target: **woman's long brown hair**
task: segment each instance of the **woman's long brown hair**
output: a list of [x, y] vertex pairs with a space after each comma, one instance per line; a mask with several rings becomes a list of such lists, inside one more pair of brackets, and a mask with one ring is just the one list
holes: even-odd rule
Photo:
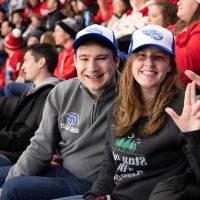
[[[113, 118], [113, 123], [116, 136], [122, 136], [127, 134], [132, 127], [138, 120], [143, 114], [143, 105], [141, 95], [140, 86], [135, 80], [132, 74], [132, 62], [134, 58], [134, 53], [128, 59], [123, 72], [120, 78], [117, 89], [118, 96], [117, 97], [116, 104], [114, 109]], [[143, 131], [147, 134], [151, 135], [155, 133], [165, 124], [166, 114], [164, 110], [177, 95], [180, 88], [179, 84], [177, 68], [175, 63], [174, 56], [171, 59], [171, 65], [172, 69], [171, 70], [162, 84], [154, 103], [150, 115], [148, 115], [149, 121], [144, 125], [144, 129]]]

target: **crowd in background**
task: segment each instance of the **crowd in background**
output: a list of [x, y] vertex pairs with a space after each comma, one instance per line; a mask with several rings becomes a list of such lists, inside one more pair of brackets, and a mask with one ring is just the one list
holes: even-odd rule
[[[150, 23], [156, 24], [167, 27], [176, 23], [177, 19], [176, 13], [177, 11], [176, 1], [171, 1], [161, 0], [157, 1], [153, 0], [142, 0], [138, 1], [126, 0], [46, 0], [20, 0], [18, 1], [14, 0], [6, 1], [1, 1], [0, 18], [0, 24], [1, 28], [0, 35], [1, 62], [0, 83], [0, 94], [8, 96], [18, 96], [33, 85], [29, 82], [25, 81], [23, 72], [20, 68], [23, 58], [23, 49], [31, 44], [40, 43], [50, 43], [55, 46], [60, 54], [58, 64], [53, 75], [65, 80], [76, 76], [76, 70], [73, 61], [73, 51], [72, 46], [74, 38], [77, 32], [88, 25], [95, 24], [100, 24], [112, 29], [117, 37], [120, 51], [119, 52], [121, 59], [120, 69], [121, 71], [126, 60], [130, 36], [133, 31]], [[66, 38], [66, 35], [70, 35], [70, 38]]]

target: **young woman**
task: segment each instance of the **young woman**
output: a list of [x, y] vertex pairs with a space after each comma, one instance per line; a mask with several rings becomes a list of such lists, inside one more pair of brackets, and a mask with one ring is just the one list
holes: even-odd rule
[[177, 19], [177, 5], [175, 5], [167, 1], [165, 2], [160, 1], [162, 2], [156, 2], [148, 7], [148, 23], [151, 24], [159, 25], [164, 27], [167, 28], [168, 26], [173, 24], [176, 23]]
[[181, 81], [185, 84], [186, 84], [191, 81], [190, 80], [184, 73], [185, 70], [191, 70], [200, 75], [200, 47], [199, 43], [200, 33], [200, 0], [179, 0], [177, 4], [178, 6], [178, 10], [177, 15], [179, 19], [179, 20], [175, 26], [175, 30], [176, 40], [175, 44], [176, 52], [176, 60], [178, 68], [180, 72], [180, 77]]
[[[193, 83], [187, 87], [185, 98], [185, 103], [182, 90], [179, 86], [177, 72], [174, 55], [174, 37], [170, 31], [160, 26], [154, 25], [149, 25], [137, 30], [133, 33], [129, 50], [129, 56], [123, 72], [121, 76], [118, 88], [118, 95], [112, 116], [110, 118], [110, 125], [107, 130], [107, 142], [105, 148], [105, 157], [98, 177], [91, 190], [82, 198], [101, 200], [107, 199], [122, 200], [142, 200], [155, 199], [154, 196], [150, 196], [154, 188], [157, 188], [157, 184], [174, 177], [180, 176], [186, 174], [192, 175], [192, 169], [198, 176], [199, 170], [198, 151], [194, 151], [199, 145], [200, 136], [199, 131], [194, 131], [200, 129], [200, 101], [195, 102], [195, 84]], [[163, 187], [164, 191], [170, 188], [176, 190], [175, 184], [168, 182], [166, 184], [169, 188]], [[72, 197], [65, 200], [74, 199], [80, 199], [80, 197]], [[182, 113], [183, 103], [184, 105], [183, 113], [180, 116], [175, 113]], [[170, 196], [161, 200], [171, 200]], [[163, 192], [159, 188], [155, 191]]]

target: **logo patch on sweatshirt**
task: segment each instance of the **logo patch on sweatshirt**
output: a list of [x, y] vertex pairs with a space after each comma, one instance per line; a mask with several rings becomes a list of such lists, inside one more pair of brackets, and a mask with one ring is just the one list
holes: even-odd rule
[[76, 133], [77, 134], [79, 133], [79, 129], [78, 126], [80, 122], [80, 119], [79, 114], [72, 112], [68, 113], [67, 113], [65, 118], [65, 122], [63, 123], [61, 123], [61, 128], [62, 128], [72, 133]]
[[79, 124], [79, 115], [77, 113], [71, 112], [67, 114], [66, 117], [66, 124], [71, 125], [69, 126], [74, 126]]

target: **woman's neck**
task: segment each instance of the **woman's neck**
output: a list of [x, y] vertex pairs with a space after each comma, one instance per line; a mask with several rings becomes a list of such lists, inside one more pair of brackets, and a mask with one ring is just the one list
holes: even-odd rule
[[144, 115], [149, 115], [151, 112], [152, 108], [154, 104], [157, 93], [157, 91], [153, 91], [149, 90], [149, 91], [142, 92], [142, 97], [144, 108]]

